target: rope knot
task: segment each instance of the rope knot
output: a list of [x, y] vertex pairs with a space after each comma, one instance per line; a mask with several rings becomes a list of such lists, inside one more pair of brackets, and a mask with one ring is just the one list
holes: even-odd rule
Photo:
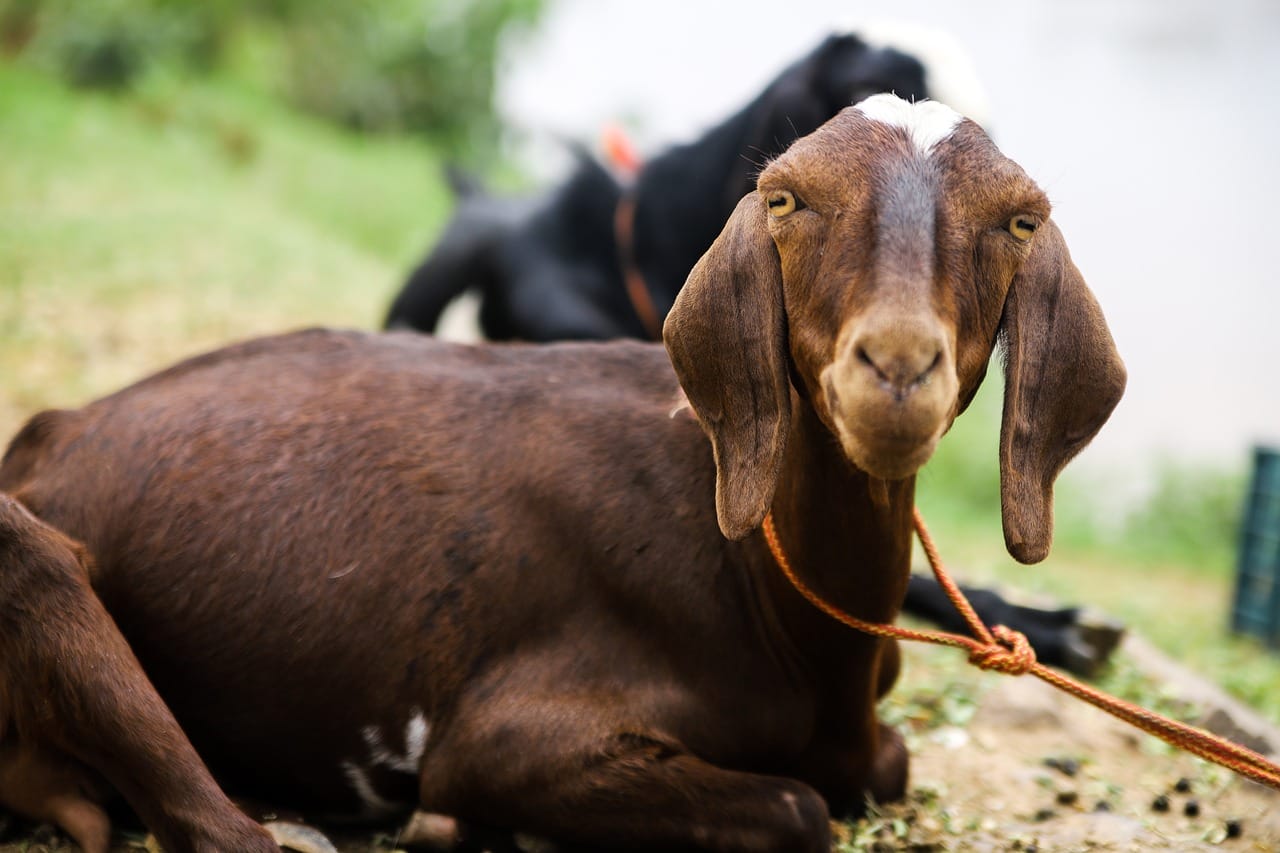
[[1025, 635], [1003, 625], [996, 625], [989, 630], [997, 642], [976, 648], [970, 653], [969, 661], [983, 670], [992, 670], [1011, 675], [1022, 675], [1030, 671], [1036, 664], [1036, 655]]

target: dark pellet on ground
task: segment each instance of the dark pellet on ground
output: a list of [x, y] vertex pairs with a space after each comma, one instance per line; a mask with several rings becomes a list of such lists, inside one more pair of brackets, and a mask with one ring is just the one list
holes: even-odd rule
[[1183, 811], [1185, 816], [1194, 818], [1200, 815], [1200, 808], [1198, 802], [1194, 799], [1189, 799], [1184, 805]]
[[1164, 795], [1159, 795], [1154, 800], [1151, 807], [1155, 812], [1168, 812], [1170, 808], [1170, 803], [1168, 797]]
[[1174, 790], [1179, 793], [1189, 793], [1192, 789], [1192, 784], [1189, 778], [1183, 777], [1178, 779], [1174, 787]]
[[1058, 792], [1056, 799], [1057, 803], [1061, 805], [1068, 806], [1076, 804], [1078, 800], [1078, 793], [1073, 790], [1065, 790]]
[[1079, 763], [1076, 759], [1068, 758], [1049, 757], [1043, 760], [1044, 765], [1050, 768], [1057, 770], [1070, 777], [1076, 776], [1079, 769]]
[[1112, 808], [1110, 803], [1105, 800], [1100, 800], [1095, 803], [1093, 810], [1095, 812], [1110, 812]]
[[1225, 822], [1225, 832], [1227, 838], [1237, 838], [1241, 836], [1243, 831], [1242, 824], [1238, 819], [1230, 819]]
[[1057, 814], [1051, 809], [1047, 808], [1043, 808], [1036, 812], [1033, 818], [1034, 822], [1044, 822], [1053, 819]]

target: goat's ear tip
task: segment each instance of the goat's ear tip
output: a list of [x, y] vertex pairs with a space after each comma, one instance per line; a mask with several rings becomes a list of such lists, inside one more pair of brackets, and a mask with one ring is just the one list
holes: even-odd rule
[[1046, 537], [1033, 541], [1026, 541], [1022, 539], [1015, 539], [1012, 534], [1006, 533], [1006, 540], [1007, 550], [1016, 561], [1025, 565], [1030, 565], [1042, 562], [1049, 555], [1051, 541]]
[[759, 527], [762, 519], [753, 524], [745, 522], [739, 518], [731, 518], [721, 511], [718, 515], [718, 522], [722, 533], [729, 541], [739, 541], [745, 538], [754, 530]]
[[718, 525], [725, 538], [731, 541], [740, 541], [762, 525], [768, 510], [768, 500], [741, 501], [742, 496], [739, 490], [722, 491], [717, 483], [716, 512]]

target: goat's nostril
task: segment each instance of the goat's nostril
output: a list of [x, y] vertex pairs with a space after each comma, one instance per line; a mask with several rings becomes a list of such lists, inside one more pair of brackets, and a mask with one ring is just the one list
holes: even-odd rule
[[871, 369], [882, 382], [886, 382], [890, 381], [888, 377], [863, 346], [860, 345], [856, 347], [856, 358], [863, 364]]
[[939, 365], [942, 359], [942, 352], [938, 351], [931, 362], [913, 381], [913, 385], [917, 385], [924, 384]]

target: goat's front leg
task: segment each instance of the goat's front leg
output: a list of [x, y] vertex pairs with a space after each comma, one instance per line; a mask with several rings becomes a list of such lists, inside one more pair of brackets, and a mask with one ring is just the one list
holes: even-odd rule
[[833, 816], [842, 819], [859, 817], [864, 813], [868, 798], [880, 804], [901, 800], [906, 794], [909, 778], [909, 756], [904, 739], [898, 731], [880, 721], [875, 710], [876, 702], [888, 694], [899, 676], [901, 665], [901, 652], [896, 639], [877, 639], [876, 668], [868, 683], [850, 679], [834, 679], [834, 694], [828, 698], [818, 719], [812, 743], [796, 764], [796, 775], [812, 784], [824, 797]]
[[483, 720], [484, 733], [469, 726], [429, 752], [423, 767], [423, 807], [552, 839], [562, 849], [637, 851], [717, 851], [721, 853], [828, 853], [831, 843], [830, 820], [826, 803], [812, 787], [797, 780], [724, 769], [699, 758], [660, 735], [589, 718], [580, 709], [553, 702], [534, 704], [521, 700], [521, 720]]
[[25, 797], [1, 792], [13, 805], [38, 817], [53, 816], [80, 840], [92, 838], [97, 845], [108, 828], [84, 787], [94, 770], [120, 791], [168, 851], [277, 851], [268, 833], [235, 808], [214, 781], [89, 584], [89, 572], [83, 548], [39, 520], [6, 495], [0, 494], [0, 739], [6, 747], [0, 753], [10, 771], [19, 771], [23, 762], [42, 771], [47, 782], [41, 804], [28, 802], [35, 789], [27, 788]]

